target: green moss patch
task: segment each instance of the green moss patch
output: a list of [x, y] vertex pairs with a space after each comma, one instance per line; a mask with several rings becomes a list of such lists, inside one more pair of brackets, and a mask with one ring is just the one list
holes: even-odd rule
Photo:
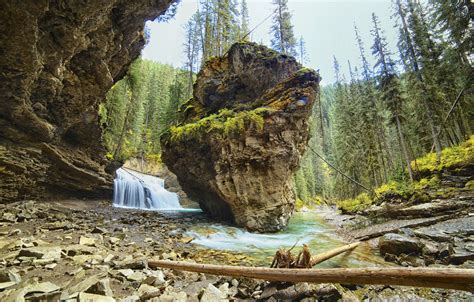
[[[374, 204], [379, 204], [386, 199], [419, 202], [427, 202], [432, 198], [441, 197], [446, 198], [456, 193], [457, 188], [451, 188], [439, 190], [440, 182], [440, 177], [435, 173], [444, 169], [463, 166], [474, 162], [474, 134], [469, 139], [459, 145], [443, 149], [441, 159], [438, 163], [435, 153], [430, 153], [416, 160], [416, 166], [414, 160], [412, 163], [412, 168], [418, 167], [418, 171], [423, 175], [430, 175], [430, 176], [411, 183], [399, 181], [391, 181], [375, 189], [374, 194], [360, 193], [357, 197], [343, 200], [336, 202], [336, 206], [344, 213], [355, 213], [366, 209]], [[465, 188], [474, 188], [474, 182], [471, 180], [465, 184]], [[438, 189], [438, 192], [427, 192], [434, 189]]]
[[170, 128], [171, 137], [171, 141], [177, 141], [185, 139], [194, 138], [198, 137], [203, 134], [212, 132], [227, 136], [237, 135], [243, 133], [247, 126], [253, 125], [258, 131], [262, 131], [264, 126], [264, 115], [274, 110], [268, 108], [262, 107], [254, 110], [237, 112], [227, 109], [221, 109], [217, 114], [212, 114], [197, 121], [180, 126], [174, 126]]
[[469, 139], [459, 145], [443, 149], [442, 152], [440, 161], [438, 163], [435, 153], [430, 153], [412, 162], [411, 164], [414, 170], [418, 170], [420, 173], [433, 172], [440, 171], [445, 168], [449, 168], [467, 163], [471, 163], [474, 162], [474, 135], [471, 135]]
[[435, 175], [430, 178], [424, 178], [412, 183], [392, 181], [381, 186], [375, 189], [374, 194], [370, 195], [367, 193], [360, 193], [356, 198], [342, 200], [337, 202], [336, 205], [343, 213], [354, 213], [365, 210], [373, 204], [377, 204], [386, 199], [412, 200], [413, 199], [423, 202], [429, 201], [429, 196], [423, 191], [426, 190], [438, 187], [440, 181], [437, 175]]
[[371, 205], [373, 204], [374, 199], [369, 196], [370, 195], [366, 193], [362, 193], [355, 197], [356, 198], [342, 200], [337, 202], [336, 205], [343, 213], [355, 213], [359, 211], [363, 210], [367, 208]]

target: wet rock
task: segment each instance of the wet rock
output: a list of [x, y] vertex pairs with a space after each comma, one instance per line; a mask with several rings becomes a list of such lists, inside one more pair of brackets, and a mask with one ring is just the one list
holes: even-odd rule
[[[276, 231], [286, 226], [294, 208], [295, 198], [292, 188], [291, 177], [298, 167], [301, 156], [305, 150], [309, 136], [308, 129], [308, 119], [318, 91], [319, 76], [312, 70], [303, 68], [295, 59], [254, 43], [236, 43], [229, 50], [227, 56], [210, 60], [203, 67], [198, 75], [191, 100], [183, 106], [181, 119], [183, 127], [203, 119], [224, 109], [236, 111], [243, 120], [238, 128], [222, 131], [209, 125], [199, 128], [196, 135], [178, 135], [183, 128], [163, 136], [161, 142], [163, 151], [162, 158], [170, 170], [175, 173], [183, 189], [191, 199], [197, 200], [204, 211], [217, 218], [227, 221], [231, 221], [250, 230], [259, 231]], [[246, 114], [254, 116], [256, 120], [245, 118]], [[231, 114], [231, 118], [239, 119]]]
[[422, 249], [422, 244], [418, 240], [402, 235], [391, 233], [386, 234], [379, 239], [379, 248], [382, 255], [388, 254], [397, 255], [397, 256], [403, 253], [408, 255], [409, 254], [414, 254], [416, 255], [421, 253]]

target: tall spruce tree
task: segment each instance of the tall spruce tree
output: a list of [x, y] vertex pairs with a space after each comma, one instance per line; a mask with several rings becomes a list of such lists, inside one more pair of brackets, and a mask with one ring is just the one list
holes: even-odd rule
[[372, 54], [376, 57], [376, 62], [374, 67], [377, 72], [380, 93], [392, 117], [391, 122], [396, 124], [398, 137], [402, 153], [405, 160], [406, 167], [411, 181], [413, 181], [414, 177], [411, 165], [411, 159], [409, 154], [402, 124], [402, 111], [403, 99], [398, 78], [396, 71], [396, 65], [391, 57], [392, 55], [388, 47], [383, 31], [380, 26], [380, 22], [375, 14], [372, 14], [373, 28], [371, 32], [374, 39], [374, 42], [372, 46]]
[[239, 40], [244, 39], [245, 41], [249, 41], [250, 40], [249, 33], [249, 14], [247, 2], [246, 0], [242, 0], [241, 2], [240, 19], [240, 29]]
[[273, 0], [272, 2], [275, 7], [273, 18], [273, 24], [271, 27], [271, 32], [272, 36], [271, 43], [272, 48], [282, 53], [294, 56], [297, 54], [296, 48], [297, 44], [296, 39], [293, 32], [293, 27], [291, 23], [291, 14], [289, 10], [287, 0]]

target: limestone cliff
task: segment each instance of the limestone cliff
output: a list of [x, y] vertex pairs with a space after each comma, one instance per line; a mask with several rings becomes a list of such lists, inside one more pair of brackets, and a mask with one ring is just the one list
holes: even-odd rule
[[112, 84], [124, 75], [128, 66], [139, 54], [145, 42], [143, 31], [145, 21], [161, 16], [174, 0], [135, 0], [80, 1], [26, 0], [24, 1], [0, 1], [0, 94], [1, 98], [0, 121], [0, 202], [24, 198], [46, 197], [64, 193], [99, 195], [109, 194], [111, 189], [111, 175], [104, 170], [107, 164], [101, 141], [101, 131], [98, 120], [98, 105]]
[[319, 77], [314, 71], [304, 68], [292, 57], [279, 54], [265, 47], [252, 43], [238, 43], [233, 45], [226, 56], [212, 59], [206, 63], [198, 75], [194, 88], [193, 98], [180, 108], [181, 125], [171, 128], [169, 133], [162, 137], [163, 160], [172, 172], [176, 174], [181, 185], [189, 197], [199, 202], [204, 211], [216, 217], [256, 231], [276, 231], [286, 226], [294, 208], [295, 197], [292, 188], [291, 180], [309, 139], [308, 120], [318, 92]]

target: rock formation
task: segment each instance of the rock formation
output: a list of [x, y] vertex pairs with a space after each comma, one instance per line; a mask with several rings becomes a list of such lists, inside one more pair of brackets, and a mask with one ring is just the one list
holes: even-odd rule
[[162, 158], [172, 172], [176, 174], [181, 185], [189, 197], [199, 202], [202, 209], [213, 216], [256, 231], [276, 231], [286, 226], [294, 208], [295, 198], [291, 181], [309, 139], [308, 121], [318, 90], [319, 76], [312, 70], [303, 67], [292, 57], [280, 54], [265, 47], [252, 43], [238, 43], [233, 45], [225, 57], [214, 58], [207, 62], [198, 75], [191, 100], [184, 104], [180, 110], [181, 124], [162, 137]]
[[145, 21], [161, 16], [174, 0], [150, 0], [68, 1], [28, 0], [24, 1], [1, 1], [0, 6], [0, 83], [0, 94], [2, 99], [0, 113], [0, 202], [24, 198], [44, 197], [64, 193], [103, 195], [111, 192], [111, 175], [104, 170], [107, 164], [101, 140], [101, 131], [98, 119], [98, 106], [113, 83], [123, 77], [130, 63], [138, 56], [145, 42], [143, 30]]

